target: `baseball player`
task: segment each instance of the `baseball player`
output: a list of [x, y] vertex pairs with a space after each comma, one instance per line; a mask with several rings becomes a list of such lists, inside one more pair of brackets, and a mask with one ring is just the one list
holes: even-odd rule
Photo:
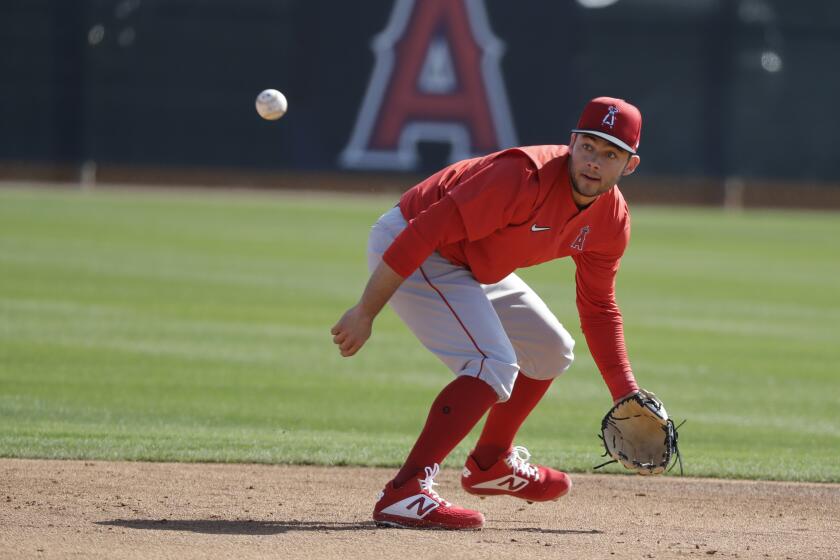
[[455, 378], [434, 400], [424, 427], [401, 469], [379, 495], [373, 515], [377, 525], [420, 528], [477, 529], [484, 525], [483, 514], [446, 502], [434, 489], [440, 463], [489, 410], [488, 416], [474, 451], [467, 457], [460, 483], [466, 492], [480, 496], [509, 495], [532, 502], [557, 500], [568, 492], [572, 483], [566, 473], [529, 462], [530, 452], [513, 444], [517, 431], [552, 383], [573, 361], [574, 340], [537, 294], [513, 272], [517, 269], [568, 256], [576, 263], [576, 298], [582, 329], [597, 366], [615, 401], [639, 391], [625, 349], [621, 314], [615, 299], [615, 277], [630, 236], [630, 215], [617, 183], [621, 177], [633, 173], [639, 164], [641, 114], [636, 107], [621, 99], [599, 97], [587, 103], [567, 145], [547, 145], [514, 148], [450, 165], [408, 190], [393, 209], [383, 214], [371, 230], [367, 262], [372, 273], [359, 302], [343, 315], [331, 331], [343, 357], [355, 355], [370, 336], [373, 320], [387, 302], [425, 346], [453, 371]]

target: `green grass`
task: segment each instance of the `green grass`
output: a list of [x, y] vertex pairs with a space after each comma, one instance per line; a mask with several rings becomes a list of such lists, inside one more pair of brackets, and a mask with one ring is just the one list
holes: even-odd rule
[[[417, 435], [431, 401], [451, 375], [419, 345], [389, 309], [377, 321], [373, 338], [357, 357], [342, 360], [332, 346], [329, 327], [357, 299], [367, 277], [363, 248], [371, 222], [393, 204], [393, 197], [187, 192], [85, 192], [0, 189], [0, 456], [64, 458], [398, 465]], [[618, 293], [624, 314], [629, 351], [639, 383], [660, 395], [676, 420], [687, 419], [680, 439], [687, 475], [840, 482], [840, 218], [837, 214], [753, 211], [740, 214], [704, 209], [635, 207], [633, 237], [619, 277]], [[586, 350], [574, 306], [573, 264], [559, 261], [522, 272], [578, 340], [576, 365], [553, 386], [518, 438], [541, 461], [577, 472], [601, 461], [596, 431], [611, 399]], [[458, 466], [475, 438], [475, 432], [453, 454], [446, 466]]]

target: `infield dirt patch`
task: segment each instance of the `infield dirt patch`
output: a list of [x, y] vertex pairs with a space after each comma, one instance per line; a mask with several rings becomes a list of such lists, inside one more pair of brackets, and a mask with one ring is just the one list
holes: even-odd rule
[[840, 559], [840, 485], [729, 481], [668, 477], [649, 478], [614, 475], [573, 475], [573, 491], [557, 503], [529, 505], [507, 497], [480, 500], [459, 490], [456, 470], [444, 470], [438, 479], [440, 493], [449, 500], [484, 511], [488, 526], [479, 532], [447, 532], [375, 528], [370, 518], [375, 497], [394, 470], [378, 469], [237, 465], [15, 460], [0, 460], [0, 558], [189, 558], [202, 557], [350, 559], [513, 558], [743, 558]]

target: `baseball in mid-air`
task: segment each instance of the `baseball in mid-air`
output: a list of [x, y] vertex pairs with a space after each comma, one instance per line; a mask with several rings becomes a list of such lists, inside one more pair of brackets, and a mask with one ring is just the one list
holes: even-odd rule
[[267, 120], [276, 120], [280, 118], [286, 113], [288, 106], [286, 98], [282, 93], [274, 89], [266, 89], [259, 94], [256, 99], [256, 110], [261, 117]]

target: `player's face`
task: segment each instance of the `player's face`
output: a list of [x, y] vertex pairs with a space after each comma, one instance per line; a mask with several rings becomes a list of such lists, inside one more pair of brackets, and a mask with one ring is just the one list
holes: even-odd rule
[[570, 147], [570, 177], [576, 201], [580, 204], [589, 204], [598, 196], [610, 190], [619, 180], [621, 176], [628, 175], [634, 171], [640, 160], [638, 156], [630, 153], [599, 137], [586, 134], [579, 133], [573, 135]]

